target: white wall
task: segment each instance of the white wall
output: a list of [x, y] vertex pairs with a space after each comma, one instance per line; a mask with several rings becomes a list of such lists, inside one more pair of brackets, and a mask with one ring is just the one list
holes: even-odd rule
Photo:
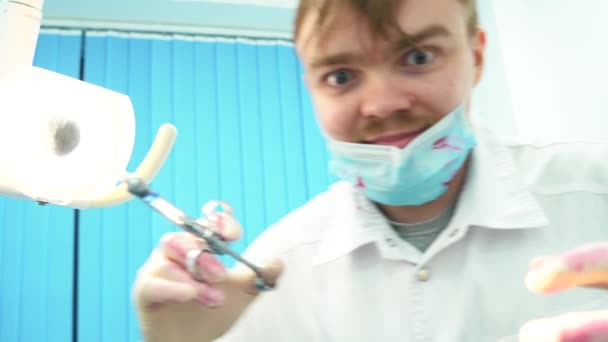
[[494, 13], [494, 7], [491, 0], [478, 0], [479, 11], [481, 24], [487, 33], [487, 47], [484, 74], [480, 83], [477, 87], [475, 93], [473, 106], [478, 118], [482, 120], [495, 131], [500, 134], [507, 135], [512, 135], [516, 133], [516, 129], [511, 102], [511, 96], [509, 92], [502, 53], [502, 46]]
[[[608, 0], [481, 0], [486, 18], [495, 18], [494, 35], [490, 37], [497, 40], [488, 58], [495, 58], [499, 52], [502, 56], [501, 61], [493, 61], [495, 68], [489, 67], [485, 88], [479, 93], [498, 92], [481, 101], [483, 109], [494, 107], [502, 115], [512, 111], [512, 127], [513, 133], [551, 138], [567, 138], [580, 137], [596, 140], [608, 140], [608, 94], [606, 85], [608, 81], [608, 19]], [[484, 117], [490, 120], [493, 126], [500, 126], [499, 114], [484, 113]], [[507, 88], [503, 88], [498, 83], [506, 80]], [[511, 100], [505, 102], [502, 96]]]

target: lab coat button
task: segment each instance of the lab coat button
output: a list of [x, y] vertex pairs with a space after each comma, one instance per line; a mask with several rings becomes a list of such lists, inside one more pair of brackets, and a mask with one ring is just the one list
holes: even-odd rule
[[424, 268], [422, 269], [420, 269], [417, 273], [417, 277], [419, 281], [428, 281], [430, 278], [430, 272], [428, 269]]

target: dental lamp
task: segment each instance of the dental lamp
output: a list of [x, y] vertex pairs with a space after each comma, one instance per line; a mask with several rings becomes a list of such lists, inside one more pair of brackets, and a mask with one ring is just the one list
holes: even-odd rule
[[118, 205], [136, 197], [180, 228], [207, 242], [205, 252], [231, 256], [252, 270], [255, 276], [255, 292], [274, 289], [275, 283], [267, 278], [266, 271], [250, 262], [231, 249], [223, 238], [214, 232], [215, 226], [209, 218], [221, 209], [230, 217], [232, 210], [227, 203], [212, 201], [203, 206], [203, 220], [195, 220], [153, 191], [148, 185], [164, 163], [175, 141], [176, 131], [174, 126], [167, 124], [161, 126], [151, 147], [141, 164], [134, 172], [127, 172], [126, 168], [131, 156], [134, 141], [135, 127], [133, 108], [130, 99], [125, 95], [44, 69], [32, 66], [41, 22], [43, 0], [0, 0], [0, 196], [14, 197], [76, 208], [92, 208]]
[[[126, 184], [120, 181], [127, 173], [126, 169], [132, 153], [135, 134], [135, 121], [132, 103], [128, 96], [85, 82], [44, 69], [32, 66], [41, 23], [43, 0], [0, 0], [0, 196], [26, 199], [75, 208], [107, 207], [121, 204], [133, 198]], [[138, 177], [145, 183], [149, 183], [159, 171], [171, 150], [176, 136], [176, 128], [168, 123], [160, 127], [149, 151], [137, 169], [129, 173]]]

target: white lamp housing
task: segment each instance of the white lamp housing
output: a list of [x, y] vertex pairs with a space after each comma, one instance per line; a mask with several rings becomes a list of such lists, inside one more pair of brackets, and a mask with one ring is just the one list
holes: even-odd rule
[[[22, 198], [78, 208], [104, 207], [120, 204], [132, 198], [124, 185], [118, 184], [125, 173], [132, 152], [135, 135], [135, 120], [132, 104], [128, 96], [44, 69], [32, 66], [40, 25], [43, 0], [0, 0], [0, 195]], [[176, 128], [166, 123], [160, 129], [150, 151], [134, 173], [149, 183], [160, 169], [172, 147], [176, 136]]]

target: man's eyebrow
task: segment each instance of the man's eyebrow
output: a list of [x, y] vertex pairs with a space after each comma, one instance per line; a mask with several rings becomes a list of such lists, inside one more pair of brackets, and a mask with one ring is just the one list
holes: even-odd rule
[[392, 45], [390, 49], [393, 52], [401, 50], [412, 47], [416, 47], [420, 43], [428, 39], [433, 38], [439, 36], [443, 36], [447, 37], [452, 36], [448, 29], [443, 26], [439, 25], [432, 25], [414, 34], [403, 34], [401, 38], [397, 39]]
[[312, 69], [320, 67], [330, 66], [335, 65], [350, 64], [354, 62], [359, 61], [361, 58], [352, 53], [346, 52], [345, 53], [341, 53], [333, 55], [325, 56], [320, 57], [316, 59], [310, 64], [310, 68]]

